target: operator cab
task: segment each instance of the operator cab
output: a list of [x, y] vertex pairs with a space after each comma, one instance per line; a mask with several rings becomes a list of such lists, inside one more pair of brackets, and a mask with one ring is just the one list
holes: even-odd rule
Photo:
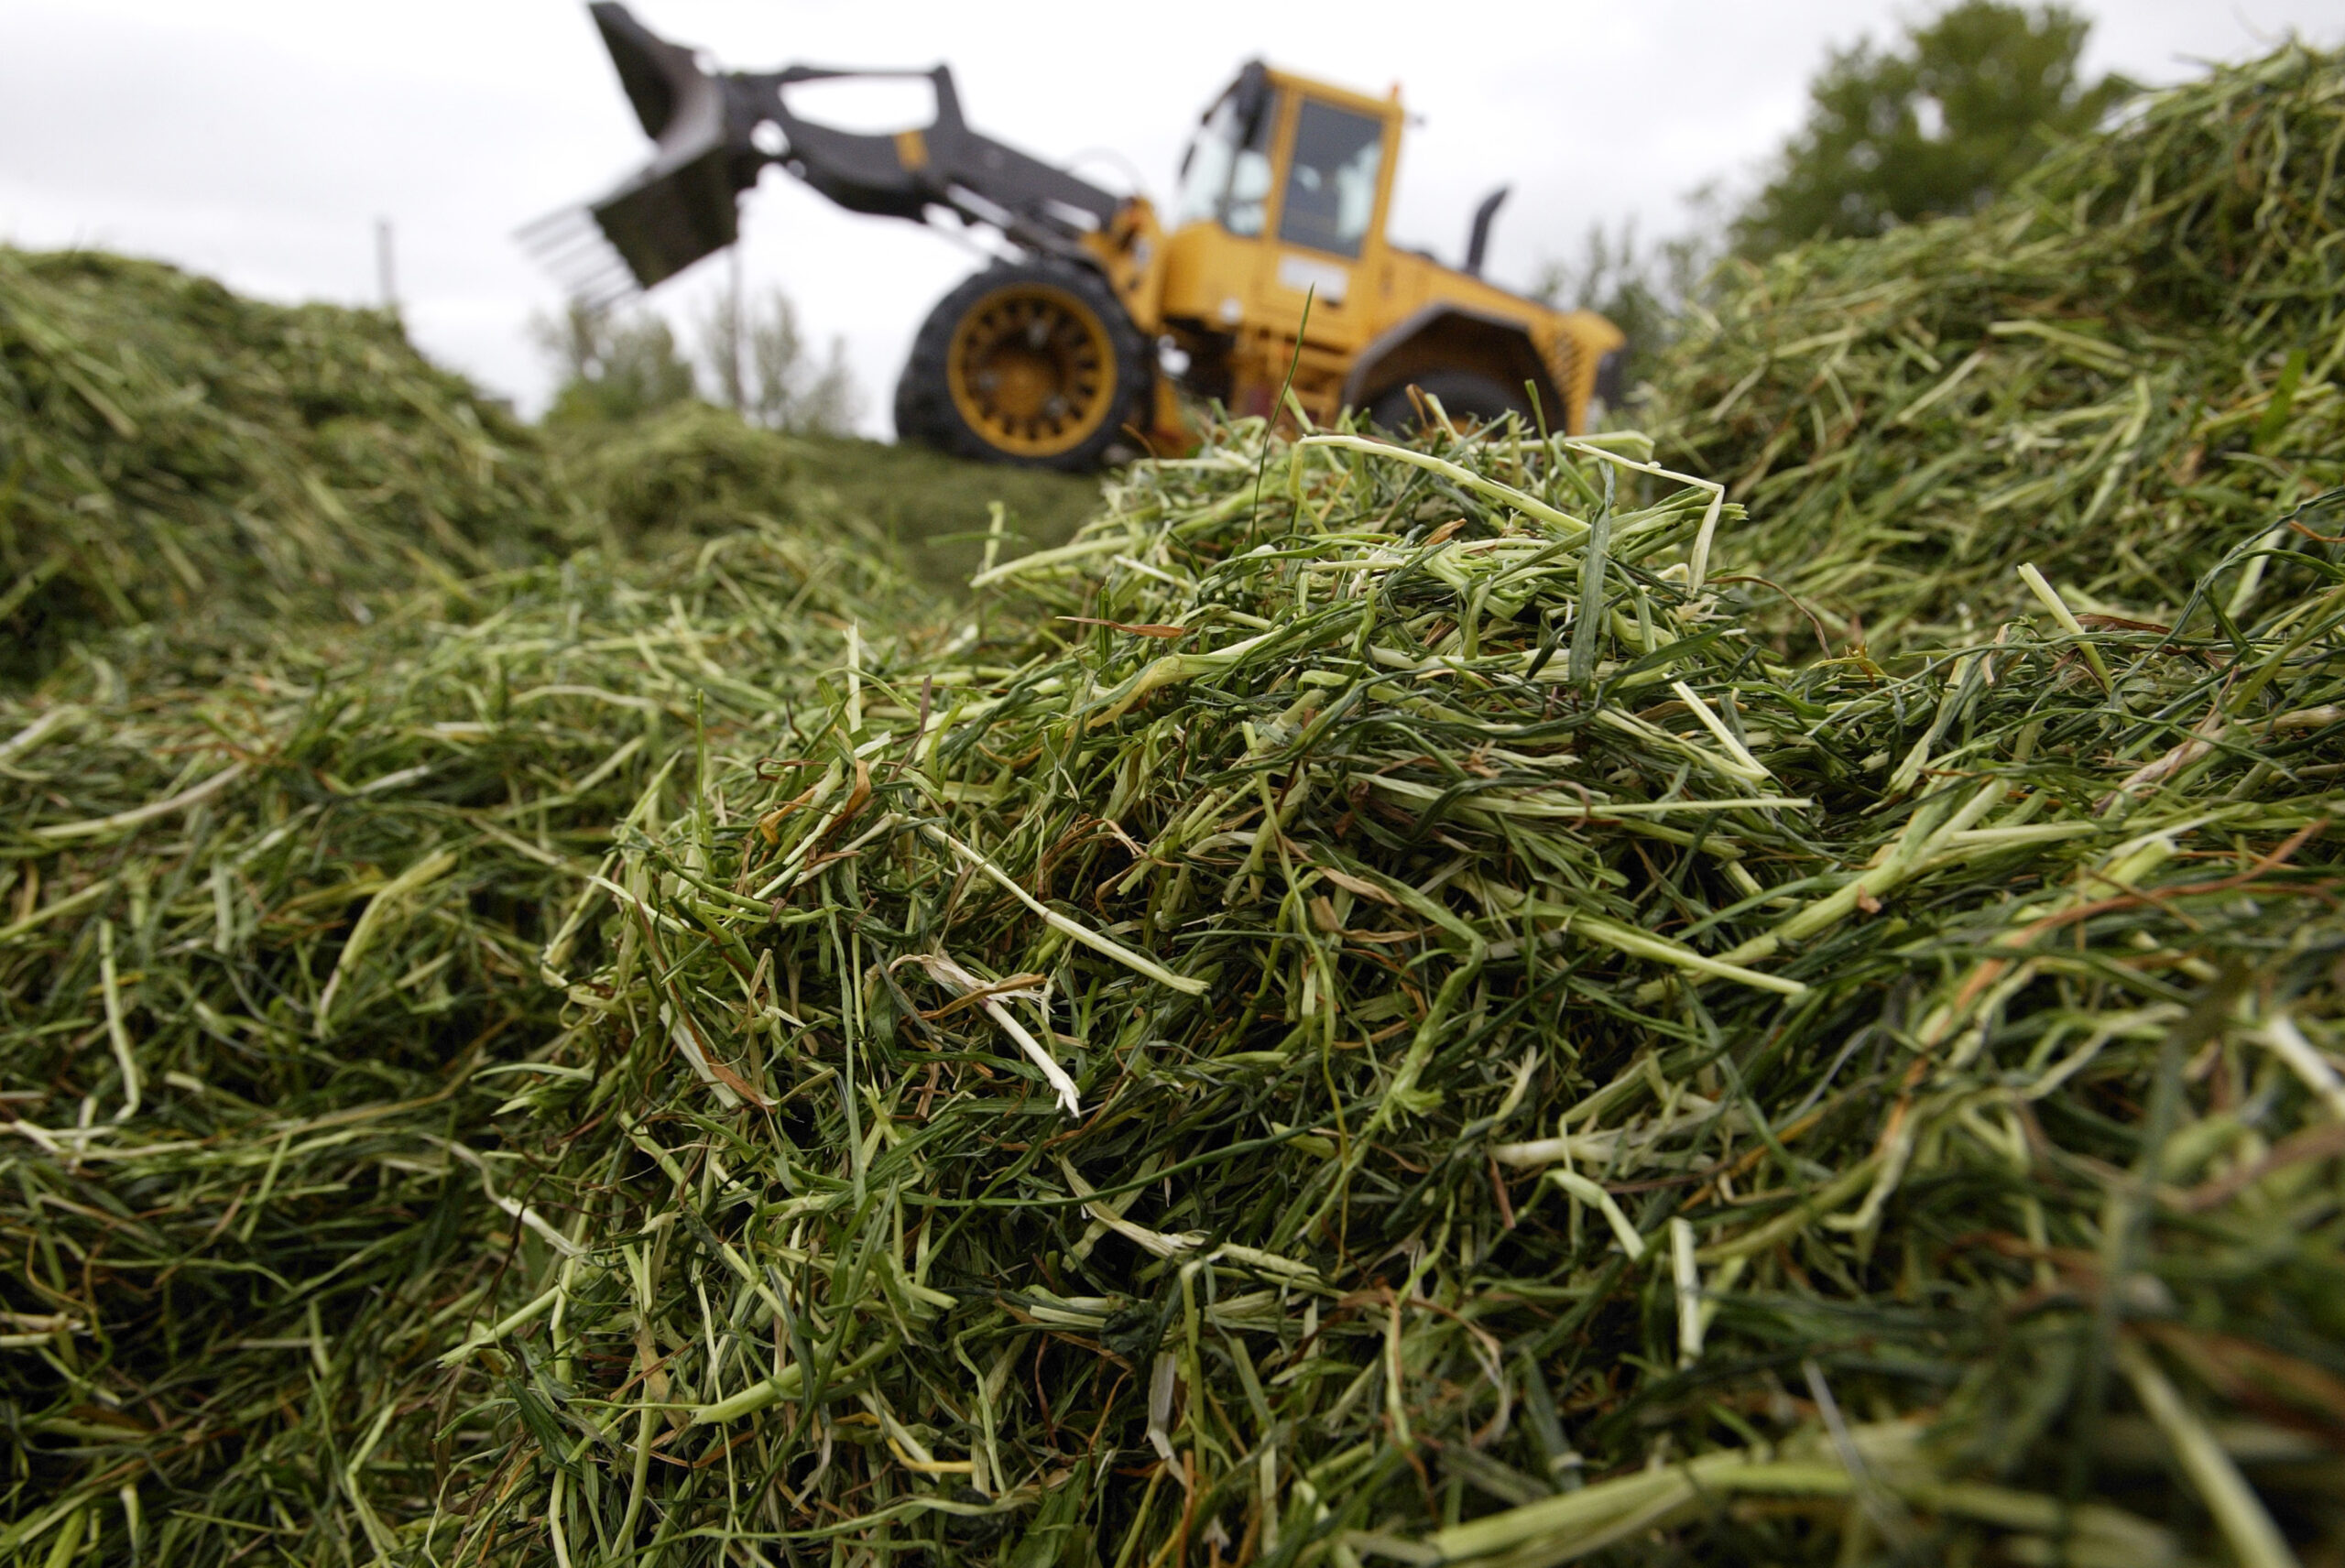
[[[1183, 158], [1174, 225], [1210, 222], [1238, 239], [1260, 239], [1275, 215], [1278, 242], [1358, 262], [1372, 238], [1389, 158], [1387, 145], [1398, 131], [1397, 112], [1365, 112], [1349, 98], [1275, 79], [1261, 61], [1252, 61], [1206, 114]], [[1299, 97], [1285, 147], [1280, 146], [1289, 96]]]

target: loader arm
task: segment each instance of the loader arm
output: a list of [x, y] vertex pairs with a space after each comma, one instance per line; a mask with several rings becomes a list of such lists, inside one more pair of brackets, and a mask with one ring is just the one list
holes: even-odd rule
[[[624, 267], [623, 274], [603, 263], [592, 234], [551, 220], [523, 234], [576, 294], [594, 299], [653, 286], [737, 238], [737, 199], [774, 163], [849, 211], [924, 223], [932, 208], [996, 229], [1021, 249], [1074, 259], [1085, 256], [1085, 237], [1108, 227], [1125, 199], [968, 127], [949, 67], [922, 71], [864, 71], [797, 65], [769, 72], [709, 73], [691, 49], [659, 38], [614, 0], [600, 0], [589, 7], [639, 121], [656, 144], [649, 164], [584, 210]], [[791, 109], [788, 90], [795, 84], [853, 78], [925, 79], [933, 88], [935, 113], [931, 124], [885, 136], [845, 131], [803, 118]]]

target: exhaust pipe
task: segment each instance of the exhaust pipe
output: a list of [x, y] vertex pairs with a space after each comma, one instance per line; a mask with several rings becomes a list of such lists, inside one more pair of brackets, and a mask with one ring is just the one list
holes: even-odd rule
[[1486, 197], [1478, 208], [1473, 217], [1465, 263], [1462, 270], [1468, 275], [1478, 278], [1482, 275], [1491, 227], [1497, 212], [1511, 194], [1511, 187], [1501, 186]]

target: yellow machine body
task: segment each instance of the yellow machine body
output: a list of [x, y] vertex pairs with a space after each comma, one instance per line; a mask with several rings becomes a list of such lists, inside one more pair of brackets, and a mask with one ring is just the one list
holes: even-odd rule
[[[1626, 344], [1620, 330], [1593, 311], [1556, 310], [1391, 242], [1387, 224], [1406, 118], [1397, 94], [1380, 99], [1258, 66], [1211, 111], [1184, 171], [1182, 210], [1169, 234], [1149, 201], [1136, 197], [1085, 242], [1137, 328], [1153, 339], [1168, 339], [1188, 363], [1182, 382], [1242, 415], [1269, 414], [1292, 368], [1293, 395], [1314, 421], [1330, 421], [1344, 407], [1363, 408], [1434, 373], [1469, 374], [1522, 397], [1528, 384], [1552, 428], [1584, 430], [1603, 361]], [[1162, 450], [1183, 440], [1169, 387], [1162, 381], [1151, 444]], [[1228, 112], [1249, 90], [1259, 95], [1249, 145], [1227, 146], [1244, 133]], [[1330, 153], [1352, 155], [1331, 171]]]
[[[1078, 470], [1096, 466], [1135, 436], [1161, 453], [1189, 444], [1183, 391], [1243, 416], [1283, 416], [1282, 386], [1314, 423], [1357, 408], [1388, 430], [1414, 426], [1434, 400], [1453, 421], [1531, 415], [1550, 429], [1584, 430], [1594, 397], [1615, 395], [1623, 334], [1598, 315], [1554, 309], [1488, 283], [1478, 275], [1500, 192], [1481, 205], [1461, 268], [1391, 244], [1387, 226], [1406, 119], [1397, 91], [1377, 99], [1249, 62], [1202, 119], [1169, 217], [982, 134], [965, 120], [950, 68], [877, 73], [796, 64], [766, 73], [713, 73], [698, 52], [653, 35], [615, 0], [589, 7], [655, 153], [650, 164], [585, 210], [593, 229], [581, 233], [564, 212], [530, 231], [557, 267], [583, 267], [578, 296], [606, 300], [674, 275], [737, 237], [737, 201], [773, 162], [849, 211], [923, 223], [940, 210], [999, 233], [1012, 252], [947, 293], [922, 324], [895, 391], [897, 434], [974, 459]], [[798, 114], [791, 94], [845, 79], [916, 76], [931, 84], [935, 112], [928, 125], [880, 135], [847, 130]]]
[[[647, 167], [587, 208], [592, 230], [580, 233], [564, 212], [531, 231], [551, 264], [584, 269], [573, 287], [589, 301], [650, 288], [737, 238], [738, 201], [774, 163], [851, 212], [922, 223], [940, 211], [999, 233], [1012, 252], [935, 301], [896, 381], [896, 434], [977, 461], [1088, 470], [1136, 438], [1161, 453], [1190, 445], [1182, 391], [1241, 415], [1288, 415], [1278, 402], [1288, 379], [1303, 418], [1327, 423], [1348, 407], [1386, 429], [1415, 427], [1434, 402], [1453, 423], [1524, 414], [1551, 429], [1585, 430], [1594, 396], [1616, 396], [1623, 334], [1596, 313], [1554, 310], [1478, 277], [1502, 189], [1478, 209], [1462, 268], [1394, 245], [1387, 229], [1404, 125], [1399, 88], [1378, 99], [1249, 61], [1197, 126], [1170, 216], [1009, 146], [967, 125], [950, 67], [904, 73], [790, 65], [769, 72], [713, 72], [699, 52], [654, 35], [615, 0], [588, 7], [655, 153]], [[936, 108], [928, 124], [878, 135], [823, 124], [792, 109], [792, 93], [874, 75], [926, 79]]]

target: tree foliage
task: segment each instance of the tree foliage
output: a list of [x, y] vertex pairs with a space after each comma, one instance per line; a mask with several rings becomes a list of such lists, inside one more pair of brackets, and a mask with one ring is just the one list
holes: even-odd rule
[[1734, 223], [1732, 239], [1739, 253], [1759, 256], [1819, 235], [1863, 236], [1921, 219], [1976, 211], [2034, 162], [2056, 139], [2089, 130], [2136, 89], [2114, 74], [2088, 84], [2078, 65], [2090, 21], [2056, 3], [2033, 8], [1990, 0], [1965, 0], [1923, 25], [1909, 27], [1901, 48], [1878, 49], [1870, 38], [1833, 54], [1810, 88], [1809, 119], [1784, 148], [1772, 180]]
[[1623, 384], [1632, 403], [1680, 332], [1683, 311], [1719, 255], [1718, 221], [1712, 209], [1713, 191], [1707, 187], [1690, 199], [1698, 222], [1685, 233], [1652, 242], [1641, 236], [1635, 217], [1627, 218], [1617, 230], [1598, 221], [1587, 228], [1578, 258], [1546, 260], [1532, 289], [1533, 296], [1549, 305], [1597, 311], [1613, 322], [1628, 338]]
[[547, 417], [556, 422], [628, 419], [702, 395], [758, 426], [789, 432], [849, 433], [860, 411], [860, 395], [845, 360], [843, 341], [834, 338], [825, 355], [817, 357], [790, 298], [777, 287], [742, 305], [729, 292], [714, 296], [692, 321], [693, 358], [687, 359], [670, 323], [649, 310], [594, 310], [573, 301], [559, 318], [538, 317], [532, 334], [555, 368], [559, 387]]
[[697, 346], [719, 400], [750, 421], [770, 429], [794, 432], [847, 433], [860, 412], [860, 395], [845, 360], [843, 341], [834, 336], [827, 355], [818, 360], [789, 297], [777, 286], [742, 305], [730, 294], [715, 295], [696, 323]]
[[552, 422], [624, 419], [691, 398], [697, 389], [693, 369], [679, 353], [672, 331], [662, 319], [647, 310], [623, 312], [593, 309], [573, 300], [560, 319], [539, 317], [532, 324], [533, 336], [554, 365], [561, 381], [547, 417]]

